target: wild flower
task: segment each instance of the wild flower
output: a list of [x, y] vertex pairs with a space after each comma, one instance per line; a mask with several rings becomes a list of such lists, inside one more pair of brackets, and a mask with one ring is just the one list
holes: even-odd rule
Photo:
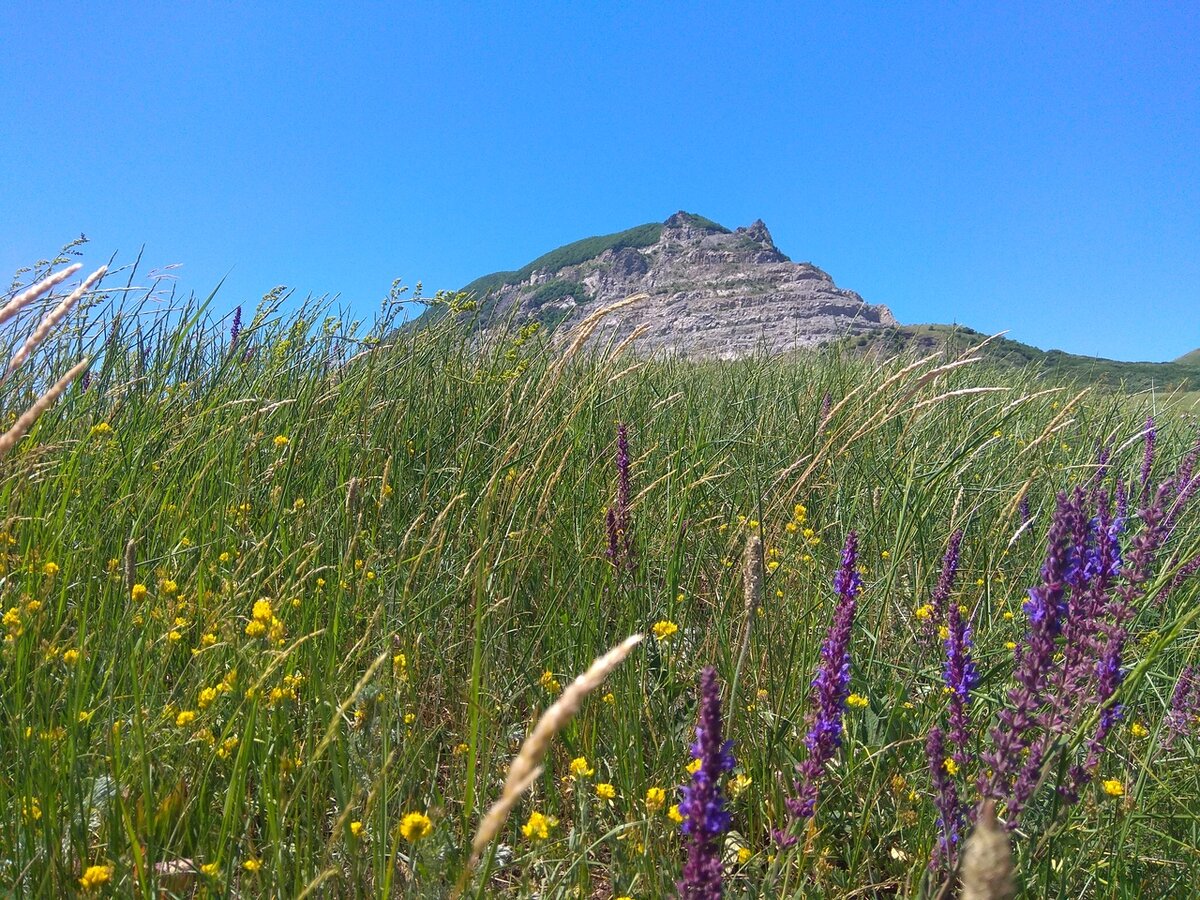
[[678, 625], [672, 621], [666, 620], [661, 620], [652, 625], [652, 631], [655, 637], [659, 641], [666, 641], [679, 631]]
[[[861, 578], [857, 571], [857, 534], [852, 530], [847, 535], [834, 585], [838, 598], [832, 623], [821, 649], [819, 667], [813, 682], [811, 724], [805, 739], [808, 755], [797, 768], [796, 795], [785, 802], [793, 818], [803, 821], [813, 816], [820, 789], [820, 782], [826, 766], [841, 745], [843, 728], [843, 715], [849, 695], [850, 667], [849, 645], [856, 608], [856, 599], [861, 589]], [[795, 838], [781, 831], [776, 833], [776, 839], [785, 846], [795, 842]]]
[[1114, 779], [1109, 779], [1102, 782], [1102, 787], [1105, 793], [1111, 796], [1118, 797], [1122, 796], [1125, 792], [1124, 784], [1120, 780]]
[[242, 868], [247, 872], [252, 874], [258, 872], [262, 867], [262, 860], [255, 858], [248, 858], [242, 862]]
[[726, 806], [721, 783], [725, 775], [733, 769], [735, 764], [731, 751], [731, 742], [724, 740], [719, 686], [715, 669], [711, 665], [701, 672], [699, 721], [691, 753], [701, 763], [683, 790], [683, 797], [678, 810], [683, 819], [681, 830], [689, 836], [688, 855], [682, 879], [678, 884], [680, 896], [689, 900], [719, 900], [722, 894], [722, 835], [728, 830], [731, 818]]
[[1178, 737], [1195, 733], [1200, 725], [1200, 667], [1192, 665], [1185, 668], [1180, 672], [1169, 706], [1166, 721], [1168, 733], [1163, 743], [1169, 745]]
[[920, 617], [923, 623], [922, 634], [928, 640], [935, 630], [947, 623], [947, 604], [959, 565], [961, 540], [963, 536], [963, 530], [959, 529], [951, 534], [944, 556], [941, 570], [938, 581], [930, 596], [928, 616]]
[[1040, 714], [1046, 702], [1046, 690], [1053, 667], [1053, 659], [1065, 609], [1066, 578], [1075, 519], [1083, 513], [1077, 504], [1064, 493], [1058, 496], [1056, 510], [1050, 526], [1046, 559], [1042, 567], [1042, 584], [1030, 590], [1024, 608], [1030, 623], [1029, 630], [1017, 652], [1016, 684], [1008, 693], [1008, 705], [998, 713], [998, 722], [991, 730], [991, 749], [982, 755], [984, 765], [979, 778], [979, 791], [986, 798], [1005, 799], [1010, 827], [1014, 824], [1034, 786], [1041, 761], [1031, 752], [1027, 761], [1025, 754], [1033, 743]]
[[538, 811], [532, 811], [526, 822], [521, 828], [523, 835], [528, 839], [535, 841], [548, 840], [550, 832], [557, 823], [555, 818], [549, 817]]
[[617, 794], [614, 786], [610, 783], [597, 783], [594, 788], [596, 796], [601, 799], [610, 801], [615, 799]]
[[410, 812], [402, 818], [400, 826], [401, 836], [410, 843], [414, 843], [428, 836], [432, 831], [432, 822], [426, 814], [419, 812]]
[[586, 757], [582, 756], [573, 759], [569, 765], [570, 774], [572, 778], [578, 778], [591, 777], [594, 773], [594, 769], [590, 766]]
[[661, 810], [665, 802], [666, 795], [664, 788], [652, 786], [646, 790], [644, 803], [648, 813], [652, 815]]
[[958, 771], [958, 764], [954, 757], [947, 755], [944, 735], [940, 727], [935, 725], [928, 734], [926, 744], [927, 759], [934, 791], [934, 802], [938, 812], [939, 839], [930, 861], [931, 868], [937, 869], [943, 866], [953, 869], [957, 862], [958, 844], [965, 821], [965, 808], [959, 798], [957, 782], [953, 779]]
[[92, 891], [109, 882], [113, 874], [113, 865], [90, 865], [84, 872], [79, 881], [80, 887], [86, 892]]

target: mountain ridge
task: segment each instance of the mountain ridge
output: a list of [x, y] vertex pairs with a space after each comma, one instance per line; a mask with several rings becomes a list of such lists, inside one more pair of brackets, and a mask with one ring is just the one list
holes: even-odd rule
[[[831, 277], [811, 263], [795, 263], [779, 250], [762, 220], [733, 230], [695, 213], [680, 211], [665, 220], [567, 243], [514, 270], [494, 272], [477, 278], [461, 289], [476, 298], [483, 327], [510, 317], [556, 326], [567, 323], [624, 296], [645, 291], [652, 297], [608, 317], [597, 334], [600, 340], [624, 339], [641, 327], [651, 334], [643, 348], [682, 355], [736, 357], [760, 350], [781, 353], [831, 344], [859, 352], [898, 353], [978, 343], [986, 335], [966, 326], [937, 324], [901, 325], [884, 305], [870, 304], [855, 292], [838, 288]], [[1130, 362], [1043, 349], [999, 336], [985, 346], [984, 354], [1000, 364], [1032, 364], [1110, 384], [1131, 382], [1136, 386], [1177, 384], [1200, 391], [1200, 348], [1169, 362]]]

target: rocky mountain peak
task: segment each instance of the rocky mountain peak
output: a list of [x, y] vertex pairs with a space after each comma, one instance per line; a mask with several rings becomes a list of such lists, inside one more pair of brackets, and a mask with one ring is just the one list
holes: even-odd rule
[[733, 358], [759, 351], [778, 353], [812, 347], [847, 336], [880, 330], [896, 323], [887, 307], [868, 304], [856, 293], [838, 288], [827, 274], [809, 263], [794, 263], [778, 249], [762, 219], [732, 231], [702, 216], [680, 210], [663, 222], [569, 244], [547, 254], [519, 270], [486, 276], [466, 287], [481, 299], [485, 322], [535, 319], [552, 326], [567, 324], [613, 302], [641, 292], [651, 296], [606, 317], [594, 340], [620, 340], [646, 325], [635, 346], [640, 350], [703, 357]]

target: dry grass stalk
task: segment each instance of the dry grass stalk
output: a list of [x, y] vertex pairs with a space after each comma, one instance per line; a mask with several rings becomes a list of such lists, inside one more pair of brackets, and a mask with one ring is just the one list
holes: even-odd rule
[[756, 534], [751, 534], [746, 543], [743, 565], [743, 574], [745, 605], [745, 611], [748, 616], [754, 613], [761, 604], [762, 596], [763, 572], [763, 548], [761, 538]]
[[70, 370], [43, 395], [39, 397], [29, 409], [21, 415], [9, 430], [0, 436], [0, 458], [6, 456], [12, 449], [28, 432], [36, 421], [65, 391], [72, 381], [86, 370], [90, 364], [90, 360], [86, 358]]
[[4, 323], [17, 314], [27, 305], [82, 268], [82, 264], [77, 263], [50, 275], [18, 295], [0, 310], [0, 324]]
[[994, 801], [985, 801], [980, 808], [975, 827], [965, 845], [960, 870], [962, 885], [961, 900], [1007, 900], [1015, 896], [1016, 890], [1013, 875], [1014, 870], [1008, 833], [996, 816]]
[[501, 795], [484, 816], [474, 837], [468, 871], [477, 863], [484, 848], [499, 834], [512, 808], [536, 779], [553, 737], [572, 719], [579, 709], [584, 698], [602, 684], [605, 679], [628, 655], [643, 638], [642, 634], [634, 634], [595, 660], [588, 669], [563, 691], [562, 695], [539, 719], [511, 764]]
[[137, 545], [135, 537], [131, 537], [126, 544], [124, 555], [124, 573], [125, 589], [127, 593], [131, 592], [136, 580], [136, 555]]
[[106, 273], [108, 267], [102, 266], [86, 278], [83, 283], [46, 316], [34, 331], [27, 338], [10, 361], [4, 376], [0, 378], [0, 383], [4, 382], [46, 338], [50, 333], [92, 286], [98, 280]]

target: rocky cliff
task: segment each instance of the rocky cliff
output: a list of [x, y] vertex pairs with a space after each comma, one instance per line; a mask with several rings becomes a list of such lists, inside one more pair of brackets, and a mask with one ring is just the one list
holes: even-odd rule
[[763, 221], [732, 231], [699, 216], [678, 212], [660, 225], [648, 225], [615, 235], [576, 242], [540, 258], [521, 270], [485, 276], [468, 286], [483, 307], [485, 325], [511, 319], [519, 322], [535, 319], [551, 325], [569, 324], [610, 303], [644, 291], [650, 297], [608, 316], [595, 341], [622, 340], [640, 326], [648, 326], [635, 345], [643, 352], [663, 352], [700, 357], [734, 358], [758, 351], [780, 353], [879, 330], [897, 323], [886, 306], [868, 304], [857, 293], [838, 288], [827, 274], [812, 264], [792, 262], [776, 247]]

